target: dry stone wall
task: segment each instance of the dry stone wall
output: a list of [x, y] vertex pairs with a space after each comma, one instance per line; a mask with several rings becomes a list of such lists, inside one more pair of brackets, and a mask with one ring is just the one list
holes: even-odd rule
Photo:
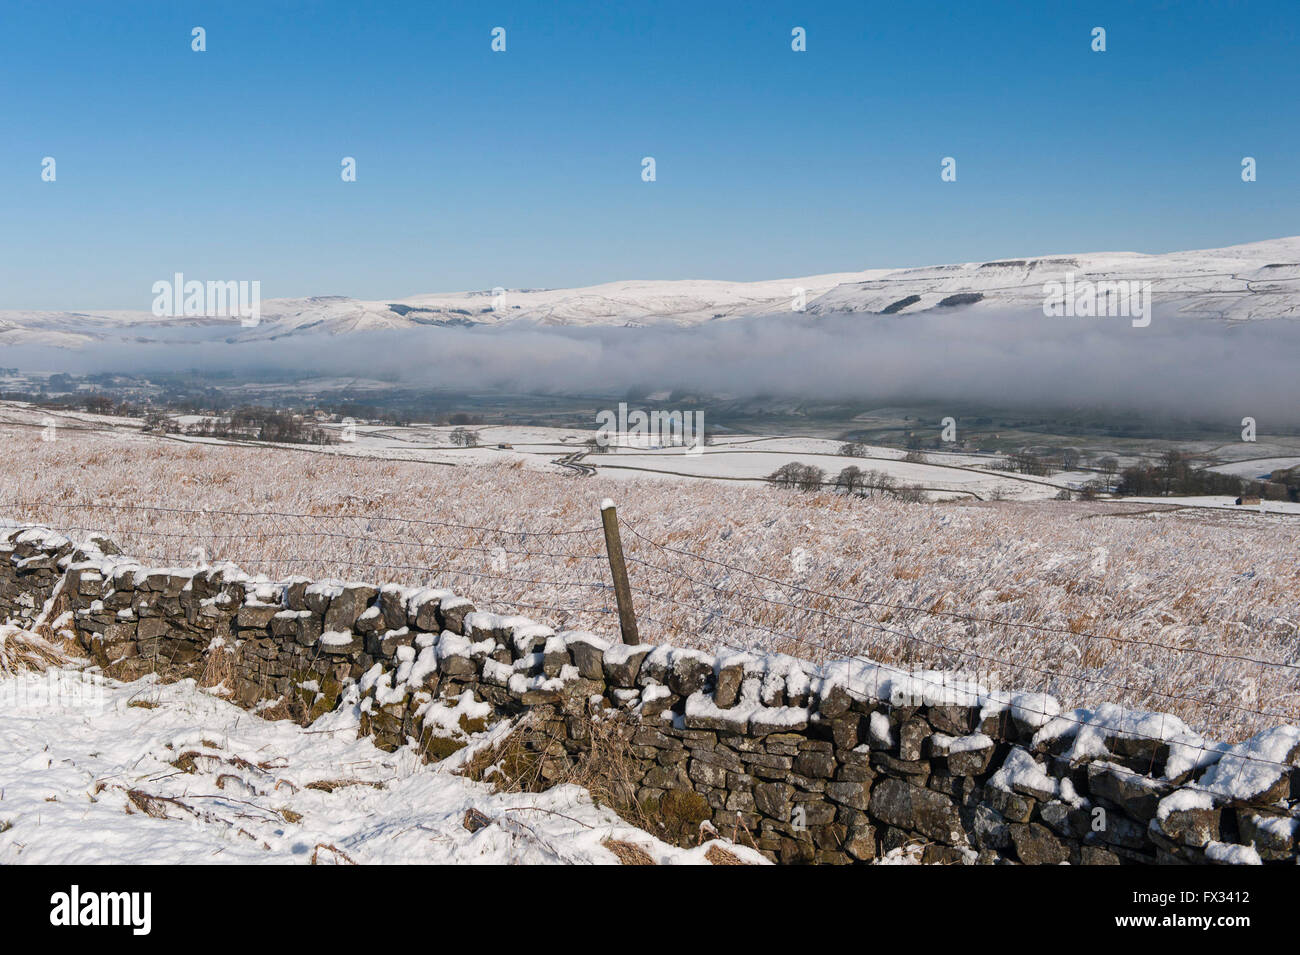
[[1173, 716], [1125, 711], [1111, 704], [1068, 712], [1040, 693], [993, 693], [936, 673], [912, 673], [852, 659], [819, 666], [787, 656], [623, 645], [586, 632], [558, 632], [528, 618], [484, 613], [452, 590], [251, 577], [232, 565], [180, 569], [143, 567], [100, 537], [75, 542], [43, 527], [0, 527], [0, 618], [31, 625], [39, 618], [71, 634], [109, 676], [129, 680], [148, 674], [218, 685], [242, 706], [307, 723], [339, 707], [356, 707], [362, 728], [380, 747], [418, 746], [430, 760], [446, 757], [476, 732], [507, 716], [527, 723], [532, 733], [525, 745], [541, 786], [614, 743], [607, 787], [620, 807], [669, 838], [694, 842], [703, 826], [750, 844], [779, 862], [866, 863], [899, 846], [920, 845], [924, 861], [1034, 864], [1213, 863], [1296, 864], [1300, 812], [1300, 730], [1284, 725], [1232, 746], [1202, 739]]

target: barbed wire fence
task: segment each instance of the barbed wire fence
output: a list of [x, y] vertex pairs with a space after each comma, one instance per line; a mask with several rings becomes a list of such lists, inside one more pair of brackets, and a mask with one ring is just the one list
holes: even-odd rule
[[244, 571], [278, 580], [296, 577], [452, 588], [472, 599], [479, 608], [495, 612], [544, 611], [556, 615], [557, 625], [567, 629], [605, 629], [603, 617], [616, 612], [612, 602], [599, 526], [520, 530], [390, 515], [352, 513], [345, 511], [309, 513], [181, 508], [110, 503], [23, 502], [0, 505], [0, 519], [45, 526], [71, 537], [102, 534], [125, 554], [146, 564], [177, 568], [230, 561]]
[[[636, 522], [619, 517], [635, 612], [644, 642], [707, 650], [786, 654], [816, 663], [845, 659], [895, 667], [942, 696], [959, 695], [969, 685], [1054, 696], [1066, 707], [1115, 702], [1127, 708], [1168, 713], [1225, 738], [1248, 736], [1281, 723], [1300, 723], [1300, 663], [1148, 638], [1033, 622], [885, 599], [882, 594], [821, 589], [655, 538]], [[101, 534], [127, 555], [147, 565], [178, 567], [228, 562], [276, 581], [295, 577], [452, 588], [484, 611], [534, 614], [556, 629], [587, 629], [618, 640], [619, 613], [601, 521], [595, 513], [585, 523], [576, 514], [542, 517], [528, 530], [381, 514], [352, 513], [344, 507], [317, 513], [164, 507], [141, 504], [17, 501], [0, 504], [0, 521], [45, 526], [75, 539]], [[1245, 673], [1260, 687], [1255, 699], [1244, 699], [1236, 689]], [[1040, 717], [1081, 722], [1067, 707]]]

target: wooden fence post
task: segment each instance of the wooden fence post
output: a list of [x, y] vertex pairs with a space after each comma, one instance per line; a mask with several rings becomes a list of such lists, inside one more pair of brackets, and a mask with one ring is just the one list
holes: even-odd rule
[[608, 558], [618, 607], [622, 640], [624, 644], [635, 645], [639, 644], [639, 638], [629, 582], [622, 548], [615, 505], [611, 499], [604, 499], [601, 504], [601, 513]]

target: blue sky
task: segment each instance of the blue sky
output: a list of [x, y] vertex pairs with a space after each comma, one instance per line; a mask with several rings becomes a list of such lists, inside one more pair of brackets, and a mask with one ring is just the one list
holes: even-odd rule
[[[470, 288], [572, 286], [632, 277], [759, 279], [844, 270], [1102, 249], [1157, 251], [1233, 244], [1300, 232], [1300, 4], [1289, 2], [683, 3], [560, 3], [5, 2], [0, 26], [0, 308], [149, 308], [152, 282], [180, 270], [195, 279], [261, 279], [263, 298], [324, 293], [379, 299]], [[1258, 182], [1240, 181], [1242, 156], [1258, 159]], [[358, 182], [340, 181], [341, 157], [357, 158]], [[940, 182], [942, 157], [957, 158], [957, 183]], [[507, 52], [490, 52], [492, 27], [507, 28]], [[207, 52], [190, 51], [191, 27], [207, 29]], [[807, 28], [807, 52], [790, 50], [791, 27]], [[1091, 52], [1092, 27], [1106, 27], [1108, 52]], [[656, 157], [657, 182], [641, 181], [641, 157]], [[57, 182], [41, 182], [42, 157], [57, 159]]]

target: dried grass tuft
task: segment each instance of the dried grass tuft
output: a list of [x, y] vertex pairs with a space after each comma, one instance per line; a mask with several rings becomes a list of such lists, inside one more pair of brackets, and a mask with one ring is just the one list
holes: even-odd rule
[[208, 649], [203, 670], [197, 683], [201, 688], [212, 688], [224, 685], [229, 688], [235, 686], [236, 668], [236, 652], [223, 644]]
[[28, 671], [41, 672], [50, 667], [62, 666], [72, 662], [72, 657], [62, 648], [39, 634], [10, 625], [2, 625], [0, 629], [0, 675], [9, 676]]
[[712, 865], [748, 865], [752, 864], [744, 861], [734, 854], [718, 845], [712, 845], [705, 851], [705, 857]]
[[612, 839], [603, 840], [601, 844], [618, 858], [621, 865], [656, 865], [654, 858], [642, 847], [630, 842]]

